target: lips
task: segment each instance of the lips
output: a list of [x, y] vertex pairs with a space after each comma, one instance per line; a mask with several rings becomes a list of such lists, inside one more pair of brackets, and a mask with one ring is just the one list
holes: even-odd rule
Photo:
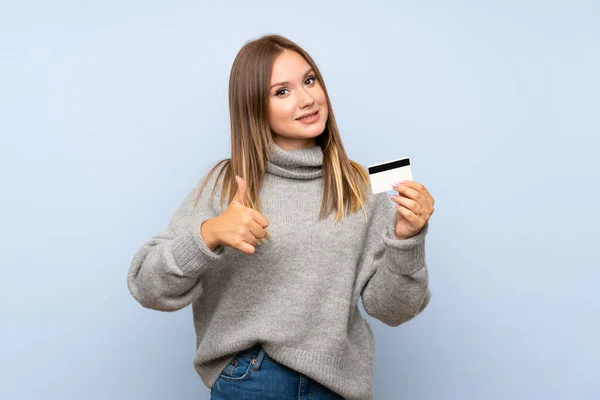
[[298, 120], [299, 120], [306, 117], [310, 117], [313, 116], [318, 113], [319, 110], [316, 110], [311, 112], [303, 114], [303, 115], [295, 119]]

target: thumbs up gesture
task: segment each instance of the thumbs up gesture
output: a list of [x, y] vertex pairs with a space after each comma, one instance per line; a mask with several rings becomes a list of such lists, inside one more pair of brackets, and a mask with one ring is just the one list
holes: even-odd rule
[[247, 184], [244, 179], [236, 175], [235, 174], [235, 178], [237, 186], [237, 191], [235, 196], [232, 202], [239, 203], [237, 204], [244, 205], [245, 203], [245, 199], [247, 191]]
[[251, 208], [245, 207], [245, 201], [247, 188], [247, 184], [244, 179], [236, 175], [237, 191], [235, 196], [226, 210], [216, 217], [205, 222], [201, 228], [202, 236], [206, 238], [211, 238], [215, 248], [218, 245], [225, 245], [239, 250], [247, 254], [254, 254], [255, 248], [266, 235], [266, 227], [270, 224], [265, 216], [259, 212]]

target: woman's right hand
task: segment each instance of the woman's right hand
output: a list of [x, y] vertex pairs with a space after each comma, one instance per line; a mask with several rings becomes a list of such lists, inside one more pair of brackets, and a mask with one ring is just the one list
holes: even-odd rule
[[265, 216], [257, 211], [244, 205], [244, 200], [246, 195], [247, 183], [240, 177], [236, 176], [236, 181], [238, 189], [234, 198], [226, 210], [216, 217], [204, 222], [201, 227], [201, 234], [207, 245], [212, 251], [219, 245], [225, 245], [239, 250], [247, 254], [254, 254], [255, 248], [266, 235], [265, 228], [269, 226], [269, 222]]

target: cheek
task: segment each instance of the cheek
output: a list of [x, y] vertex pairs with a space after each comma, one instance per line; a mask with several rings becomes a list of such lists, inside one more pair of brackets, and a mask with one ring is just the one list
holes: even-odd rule
[[326, 107], [327, 106], [327, 102], [326, 97], [324, 91], [320, 88], [319, 88], [317, 100], [318, 102]]
[[278, 102], [275, 104], [269, 104], [269, 123], [272, 130], [276, 130], [286, 123], [286, 121], [290, 119], [290, 112], [283, 102]]
[[278, 109], [277, 105], [272, 104], [270, 105], [269, 106], [269, 111], [268, 113], [269, 117], [269, 121], [271, 125], [276, 124], [279, 118], [280, 112], [279, 107]]
[[269, 109], [269, 116], [271, 121], [275, 123], [280, 122], [280, 123], [290, 119], [293, 115], [293, 104], [292, 107], [286, 102], [281, 101], [276, 104], [273, 104]]
[[328, 109], [327, 100], [325, 95], [323, 92], [322, 96], [319, 101], [322, 109], [325, 112], [323, 113], [326, 118], [324, 118], [324, 122], [326, 122], [328, 115], [329, 110]]

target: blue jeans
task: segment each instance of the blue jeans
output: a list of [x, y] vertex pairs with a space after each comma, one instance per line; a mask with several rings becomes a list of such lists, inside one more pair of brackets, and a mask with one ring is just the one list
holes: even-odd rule
[[232, 362], [226, 366], [212, 388], [210, 400], [342, 400], [344, 398], [317, 382], [290, 368], [277, 362], [268, 355], [259, 344], [251, 348], [238, 353]]

